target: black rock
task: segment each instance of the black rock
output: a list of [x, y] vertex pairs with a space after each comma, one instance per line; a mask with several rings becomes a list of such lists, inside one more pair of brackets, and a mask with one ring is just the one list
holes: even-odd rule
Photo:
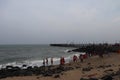
[[18, 67], [13, 67], [13, 68], [14, 71], [18, 71], [22, 69]]
[[6, 66], [6, 69], [13, 69], [13, 66]]
[[99, 80], [96, 78], [91, 78], [88, 80]]
[[107, 76], [109, 75], [103, 77], [100, 79], [105, 80], [113, 80], [113, 77], [111, 76]]
[[96, 68], [100, 68], [104, 69], [106, 67], [103, 65], [101, 65]]
[[58, 74], [53, 77], [55, 78], [60, 78], [60, 74], [59, 76]]
[[112, 65], [106, 65], [106, 67], [112, 67]]
[[21, 66], [23, 67], [27, 67], [27, 65], [25, 64], [23, 65]]
[[28, 69], [26, 70], [32, 71], [33, 70], [32, 66], [30, 66], [26, 68]]
[[112, 69], [108, 69], [108, 70], [103, 71], [105, 72], [112, 72], [114, 70]]
[[96, 78], [90, 78], [88, 79], [84, 78], [79, 79], [82, 80], [99, 80]]
[[90, 79], [80, 78], [80, 80], [88, 80]]
[[91, 63], [88, 63], [88, 65], [91, 65]]
[[44, 73], [43, 76], [46, 76], [44, 77], [48, 76], [52, 76], [51, 72], [48, 71]]
[[120, 75], [120, 69], [114, 74], [116, 75]]
[[81, 67], [76, 67], [76, 69], [77, 69]]
[[90, 67], [86, 67], [88, 68], [83, 68], [82, 71], [89, 71], [94, 68]]

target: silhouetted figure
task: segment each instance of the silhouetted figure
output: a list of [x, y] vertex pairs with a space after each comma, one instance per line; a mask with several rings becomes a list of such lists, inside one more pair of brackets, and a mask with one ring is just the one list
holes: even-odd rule
[[51, 65], [53, 65], [53, 57], [51, 57]]
[[46, 66], [48, 66], [48, 58], [46, 58]]
[[43, 59], [43, 66], [45, 66], [45, 59]]

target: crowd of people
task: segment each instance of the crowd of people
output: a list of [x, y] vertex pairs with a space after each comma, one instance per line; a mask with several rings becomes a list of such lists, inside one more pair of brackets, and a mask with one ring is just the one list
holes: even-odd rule
[[74, 55], [73, 58], [73, 62], [76, 62], [80, 60], [80, 62], [83, 62], [85, 58], [86, 59], [88, 57], [87, 54], [83, 54], [85, 55], [81, 54], [78, 56]]
[[[73, 55], [72, 60], [74, 62], [79, 62], [77, 61], [81, 62], [84, 62], [84, 58], [85, 59], [88, 57], [87, 54], [80, 54], [79, 56], [75, 55]], [[50, 64], [48, 64], [48, 58], [43, 59], [43, 66], [47, 66], [51, 64], [52, 66], [54, 62], [53, 58], [54, 57], [50, 58]], [[66, 62], [64, 57], [61, 57], [60, 59], [60, 63], [58, 64], [63, 65], [66, 63], [64, 62]]]

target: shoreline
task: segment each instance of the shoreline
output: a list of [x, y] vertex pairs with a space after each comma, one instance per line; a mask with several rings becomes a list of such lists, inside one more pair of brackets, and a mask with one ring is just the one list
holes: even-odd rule
[[[21, 70], [24, 71], [20, 73], [23, 75], [7, 76], [3, 78], [0, 79], [3, 80], [23, 80], [21, 79], [28, 80], [62, 80], [60, 79], [65, 80], [79, 80], [83, 78], [90, 80], [88, 79], [90, 78], [94, 78], [98, 79], [106, 77], [109, 75], [110, 76], [113, 78], [115, 77], [115, 78], [117, 77], [118, 79], [118, 74], [120, 77], [120, 65], [119, 61], [120, 57], [120, 54], [116, 53], [112, 53], [109, 55], [104, 55], [104, 57], [102, 58], [97, 57], [99, 56], [93, 56], [87, 59], [82, 63], [78, 62], [80, 61], [73, 63], [75, 62], [72, 62], [68, 63], [63, 66], [56, 65], [52, 66], [49, 66], [45, 68], [45, 71], [43, 71], [43, 67], [33, 67], [35, 68], [28, 67], [27, 70]], [[34, 74], [30, 71], [32, 71], [36, 74]], [[25, 75], [23, 74], [28, 73]]]

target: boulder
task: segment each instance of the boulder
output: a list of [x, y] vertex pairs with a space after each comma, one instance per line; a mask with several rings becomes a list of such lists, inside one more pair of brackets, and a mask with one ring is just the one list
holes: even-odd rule
[[59, 76], [58, 74], [53, 77], [55, 78], [60, 78], [60, 74]]
[[100, 79], [105, 80], [113, 80], [113, 77], [108, 75], [105, 76]]

